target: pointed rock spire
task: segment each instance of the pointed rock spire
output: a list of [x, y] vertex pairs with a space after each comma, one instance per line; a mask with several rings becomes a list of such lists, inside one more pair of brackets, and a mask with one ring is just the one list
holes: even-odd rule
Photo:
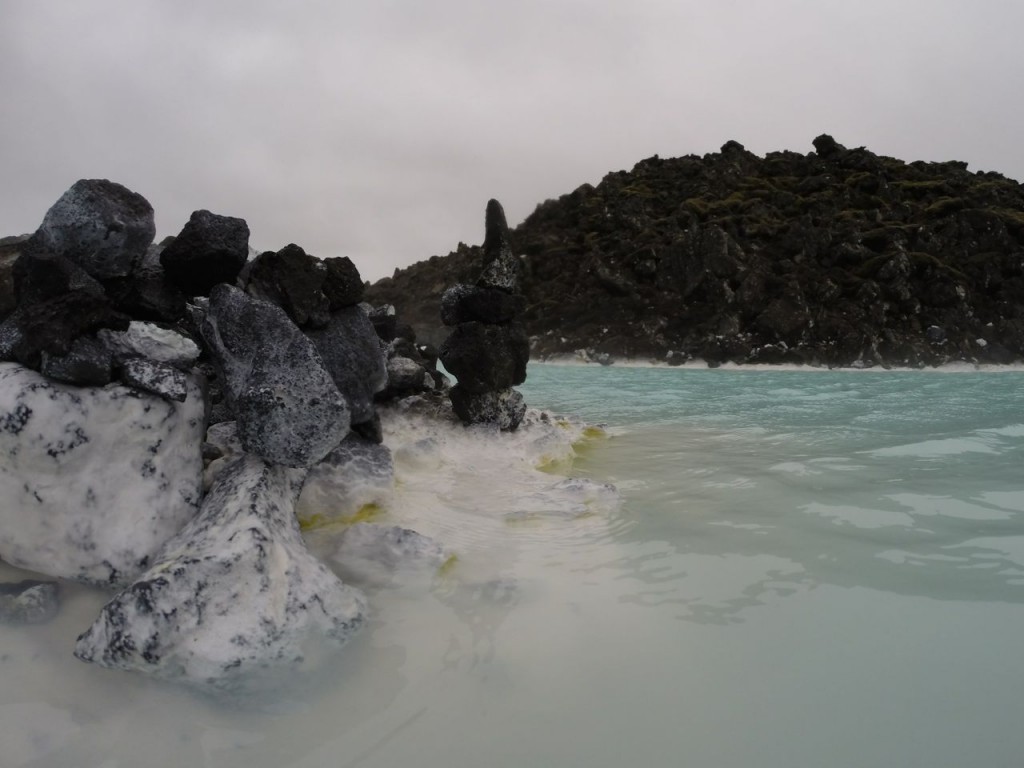
[[485, 238], [483, 246], [484, 256], [484, 269], [477, 281], [478, 286], [484, 288], [494, 288], [513, 293], [517, 290], [520, 267], [519, 262], [513, 253], [509, 241], [509, 232], [503, 208], [497, 200], [491, 198], [487, 205], [485, 217]]

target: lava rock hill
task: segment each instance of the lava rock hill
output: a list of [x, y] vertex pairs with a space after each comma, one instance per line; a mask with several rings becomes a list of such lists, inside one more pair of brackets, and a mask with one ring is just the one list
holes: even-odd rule
[[[568, 353], [599, 361], [630, 358], [679, 363], [699, 357], [712, 365], [723, 363], [796, 363], [829, 366], [927, 366], [950, 362], [1011, 363], [1024, 359], [1024, 185], [994, 172], [969, 172], [965, 162], [906, 162], [858, 148], [849, 149], [823, 134], [808, 155], [784, 151], [758, 156], [731, 140], [717, 153], [668, 159], [650, 157], [628, 171], [611, 172], [596, 186], [585, 184], [559, 199], [544, 201], [509, 236], [522, 262], [521, 288], [528, 304], [522, 316], [536, 359]], [[454, 252], [419, 262], [368, 287], [368, 301], [395, 304], [422, 340], [440, 343], [446, 334], [439, 316], [441, 294], [452, 282], [469, 280], [480, 259], [480, 248], [460, 243]]]

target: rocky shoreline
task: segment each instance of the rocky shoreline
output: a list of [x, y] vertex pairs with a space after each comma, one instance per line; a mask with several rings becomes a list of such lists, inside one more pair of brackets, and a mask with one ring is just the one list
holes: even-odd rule
[[[442, 545], [412, 530], [365, 520], [395, 484], [392, 453], [383, 442], [381, 408], [428, 415], [439, 429], [465, 424], [492, 436], [519, 428], [527, 409], [513, 386], [523, 382], [528, 354], [525, 334], [494, 314], [494, 306], [515, 305], [519, 263], [508, 248], [504, 214], [496, 200], [488, 205], [485, 246], [476, 283], [455, 286], [447, 304], [455, 329], [440, 351], [418, 341], [391, 305], [369, 305], [357, 270], [348, 258], [316, 259], [293, 243], [276, 252], [252, 253], [245, 220], [197, 210], [177, 236], [154, 245], [153, 210], [143, 196], [107, 180], [81, 180], [56, 201], [33, 236], [0, 241], [0, 461], [0, 561], [31, 572], [113, 591], [113, 596], [75, 644], [75, 657], [108, 668], [131, 670], [220, 692], [249, 689], [266, 674], [308, 665], [308, 649], [342, 647], [367, 619], [368, 596], [340, 577], [371, 563], [375, 572], [422, 563], [435, 570], [445, 558]], [[15, 624], [47, 621], [57, 609], [58, 582], [27, 580], [0, 585], [0, 620]], [[323, 529], [318, 545], [333, 550], [325, 559], [310, 553], [303, 534]], [[460, 380], [454, 388], [436, 366], [440, 354]], [[546, 418], [531, 421], [533, 429], [552, 429]]]
[[[971, 173], [964, 162], [906, 162], [858, 148], [849, 149], [823, 134], [809, 153], [771, 152], [760, 158], [732, 140], [714, 154], [663, 159], [655, 156], [541, 205], [509, 234], [522, 266], [521, 289], [527, 303], [521, 317], [535, 359], [582, 352], [593, 359], [649, 359], [676, 366], [698, 358], [710, 364], [798, 364], [829, 367], [926, 367], [951, 363], [1008, 364], [1024, 360], [1024, 186], [995, 172]], [[371, 301], [400, 302], [407, 320], [426, 341], [444, 333], [435, 307], [449, 280], [473, 269], [480, 249], [460, 244], [455, 250], [400, 270], [367, 289]]]

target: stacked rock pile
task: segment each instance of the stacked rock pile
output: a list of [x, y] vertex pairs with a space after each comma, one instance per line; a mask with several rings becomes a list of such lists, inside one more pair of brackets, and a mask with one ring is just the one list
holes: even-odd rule
[[512, 387], [525, 382], [529, 353], [529, 338], [518, 320], [525, 308], [525, 298], [518, 292], [520, 263], [511, 250], [504, 211], [499, 202], [493, 199], [488, 202], [485, 220], [485, 241], [483, 247], [483, 271], [474, 285], [458, 284], [448, 288], [442, 296], [441, 307], [442, 323], [455, 328], [440, 348], [440, 358], [445, 368], [459, 380], [450, 391], [451, 403], [456, 414], [467, 424], [495, 424], [502, 430], [513, 431], [519, 426], [525, 412], [525, 404], [521, 394]]
[[[108, 180], [80, 180], [47, 213], [37, 232], [23, 241], [5, 241], [0, 281], [0, 428], [0, 559], [21, 568], [119, 590], [75, 646], [76, 657], [110, 667], [134, 669], [218, 688], [230, 688], [265, 666], [300, 662], [310, 635], [341, 645], [364, 620], [366, 599], [306, 551], [295, 513], [331, 517], [332, 494], [353, 471], [391, 482], [391, 456], [382, 442], [377, 402], [446, 388], [432, 352], [401, 330], [393, 308], [362, 305], [364, 284], [349, 258], [316, 259], [295, 245], [257, 255], [250, 251], [246, 221], [197, 210], [177, 237], [154, 246], [153, 210], [144, 197]], [[10, 620], [39, 620], [50, 614], [37, 581], [1, 589]]]

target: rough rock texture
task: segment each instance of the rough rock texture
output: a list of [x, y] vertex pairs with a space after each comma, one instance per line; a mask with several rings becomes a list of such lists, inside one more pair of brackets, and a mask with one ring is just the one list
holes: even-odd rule
[[477, 321], [492, 324], [508, 323], [522, 314], [526, 306], [526, 299], [520, 294], [514, 294], [498, 289], [458, 284], [445, 291], [441, 298], [441, 319], [445, 326], [454, 326], [464, 322]]
[[237, 418], [239, 437], [246, 450], [271, 462], [296, 467], [308, 467], [318, 462], [340, 443], [349, 429], [350, 417], [348, 405], [332, 379], [315, 347], [279, 307], [252, 297], [232, 286], [219, 285], [211, 293], [208, 311], [202, 323], [202, 334], [214, 360], [230, 405]]
[[314, 642], [321, 639], [336, 647], [345, 643], [364, 621], [365, 600], [359, 591], [345, 585], [307, 551], [292, 509], [304, 472], [269, 465], [251, 454], [236, 461], [221, 474], [203, 503], [201, 513], [170, 541], [150, 568], [104, 607], [95, 624], [78, 638], [74, 656], [110, 668], [133, 670], [206, 688], [224, 690], [249, 687], [267, 669], [300, 669]]
[[333, 313], [326, 327], [319, 329], [307, 329], [306, 334], [319, 353], [328, 372], [339, 390], [345, 397], [351, 411], [351, 422], [356, 425], [373, 419], [374, 411], [374, 395], [385, 387], [387, 381], [385, 355], [373, 326], [363, 309], [358, 306], [349, 306]]
[[351, 433], [344, 441], [308, 473], [296, 506], [296, 514], [301, 524], [311, 525], [317, 522], [352, 517], [369, 504], [380, 504], [389, 498], [394, 488], [394, 468], [390, 450], [386, 447]]
[[482, 423], [496, 424], [503, 430], [516, 430], [526, 409], [522, 397], [510, 388], [526, 380], [526, 369], [530, 353], [529, 340], [521, 325], [514, 321], [525, 304], [517, 292], [520, 266], [509, 245], [509, 234], [502, 206], [495, 200], [490, 200], [486, 208], [483, 271], [475, 286], [456, 284], [442, 295], [441, 314], [443, 323], [456, 326], [438, 349], [438, 355], [445, 368], [457, 378], [459, 384], [449, 392], [455, 413], [467, 424]]
[[476, 283], [479, 287], [487, 289], [499, 289], [512, 294], [518, 291], [521, 268], [518, 258], [514, 255], [509, 242], [509, 233], [503, 208], [498, 201], [492, 199], [487, 204], [485, 216], [485, 241], [483, 245], [483, 254], [484, 268]]
[[45, 376], [56, 381], [84, 386], [104, 386], [112, 381], [113, 358], [108, 348], [94, 337], [82, 336], [74, 341], [66, 355], [56, 356], [42, 352], [39, 372]]
[[126, 329], [130, 319], [113, 309], [102, 285], [81, 268], [66, 258], [33, 250], [24, 251], [14, 266], [13, 277], [18, 306], [0, 325], [0, 357], [21, 362], [37, 369], [43, 353], [58, 356], [66, 355], [77, 338], [98, 328]]
[[33, 247], [45, 253], [64, 257], [78, 265], [95, 278], [102, 279], [127, 275], [143, 256], [155, 236], [154, 212], [150, 204], [140, 195], [119, 184], [105, 180], [79, 180], [50, 208], [33, 238]]
[[387, 389], [391, 397], [401, 397], [408, 394], [412, 394], [433, 388], [433, 380], [425, 368], [415, 360], [405, 356], [395, 356], [388, 359], [386, 368], [388, 380]]
[[121, 372], [121, 380], [127, 385], [174, 402], [185, 402], [188, 392], [188, 376], [182, 371], [170, 365], [143, 358], [131, 358], [123, 362]]
[[395, 340], [398, 322], [395, 306], [391, 305], [385, 305], [378, 307], [372, 307], [365, 305], [370, 320], [379, 338], [386, 343]]
[[146, 396], [124, 387], [83, 388], [60, 385], [16, 364], [0, 363], [0, 499], [0, 558], [9, 563], [52, 576], [108, 586], [124, 584], [147, 567], [157, 549], [195, 515], [199, 502], [202, 465], [199, 447], [202, 439], [204, 405], [197, 382], [190, 380], [188, 398], [181, 405]]
[[103, 281], [108, 296], [116, 309], [138, 319], [174, 322], [182, 318], [185, 312], [186, 297], [181, 291], [165, 279], [164, 270], [160, 262], [164, 244], [154, 244], [149, 247], [143, 257], [128, 276], [108, 279]]
[[[816, 139], [814, 153], [771, 152], [761, 158], [732, 141], [717, 153], [668, 159], [653, 157], [540, 206], [509, 235], [522, 259], [521, 289], [528, 305], [522, 317], [535, 357], [587, 350], [594, 360], [602, 354], [680, 362], [696, 357], [712, 362], [800, 362], [825, 365], [932, 365], [954, 360], [1005, 363], [1024, 358], [1024, 186], [994, 172], [969, 172], [963, 162], [906, 162], [858, 148], [848, 149], [825, 135]], [[448, 285], [474, 282], [484, 249], [461, 245], [453, 253], [416, 264], [367, 289], [368, 302], [397, 304], [422, 340], [444, 334], [437, 308]], [[933, 325], [946, 335], [936, 343], [926, 334]]]
[[260, 254], [247, 268], [244, 289], [251, 295], [271, 302], [281, 307], [299, 327], [321, 327], [327, 324], [330, 318], [330, 303], [323, 289], [326, 277], [326, 270], [320, 261], [309, 255], [297, 245], [289, 244], [276, 253], [271, 251]]
[[473, 392], [483, 392], [505, 389], [521, 383], [526, 380], [526, 369], [529, 357], [529, 341], [521, 327], [515, 324], [503, 325], [491, 325], [478, 322], [468, 322], [458, 325], [439, 350], [440, 359], [446, 369], [456, 377], [463, 389]]
[[194, 212], [177, 237], [164, 248], [160, 255], [160, 261], [168, 281], [182, 291], [186, 296], [207, 295], [216, 284], [233, 282], [245, 263], [248, 256], [249, 228], [243, 219], [218, 215], [205, 210], [199, 210]]
[[332, 312], [346, 307], [353, 306], [361, 302], [363, 298], [365, 287], [357, 268], [348, 257], [337, 257], [322, 260], [325, 273], [323, 290], [329, 301], [329, 307]]
[[457, 416], [465, 422], [471, 424], [495, 424], [503, 431], [514, 431], [520, 424], [527, 409], [521, 393], [511, 388], [480, 393], [468, 391], [460, 384], [453, 387], [449, 393], [453, 409]]
[[29, 239], [30, 235], [0, 237], [0, 318], [6, 317], [16, 307], [16, 301], [14, 293], [13, 268], [15, 263], [20, 256], [22, 249]]
[[59, 608], [57, 583], [34, 580], [24, 580], [19, 582], [9, 583], [0, 583], [0, 623], [13, 624], [34, 624], [43, 623], [53, 618]]

